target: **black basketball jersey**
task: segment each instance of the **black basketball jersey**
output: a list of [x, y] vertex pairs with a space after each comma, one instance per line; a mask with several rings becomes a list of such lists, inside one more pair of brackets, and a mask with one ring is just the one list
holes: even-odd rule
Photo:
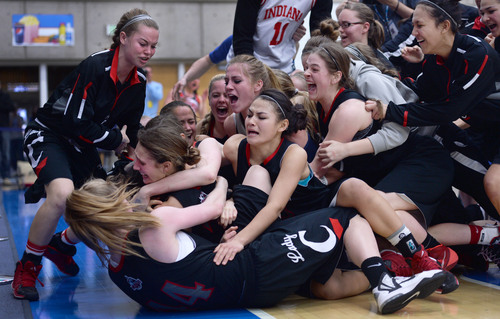
[[[356, 213], [353, 209], [339, 207], [322, 209], [299, 217], [277, 222], [266, 232], [239, 253], [225, 266], [218, 266], [213, 262], [215, 245], [196, 235], [190, 235], [194, 242], [196, 248], [182, 260], [171, 263], [163, 263], [151, 259], [142, 248], [135, 248], [144, 258], [133, 256], [123, 256], [117, 266], [109, 266], [109, 277], [129, 297], [143, 306], [159, 311], [184, 311], [242, 307], [264, 307], [273, 305], [294, 292], [311, 277], [322, 284], [328, 280], [336, 267], [344, 247], [343, 242], [345, 230]], [[139, 242], [138, 230], [129, 233], [128, 238], [134, 242]]]
[[[297, 185], [297, 186], [284, 210], [281, 214], [281, 218], [284, 219], [329, 206], [336, 193], [336, 189], [332, 189], [324, 185], [320, 180], [315, 177], [310, 168], [310, 173], [309, 180], [305, 186]], [[280, 172], [282, 159], [288, 147], [294, 143], [282, 138], [281, 142], [276, 150], [260, 164], [263, 167], [269, 172], [272, 185], [274, 184]], [[247, 172], [251, 165], [249, 161], [250, 157], [250, 146], [245, 138], [240, 143], [238, 147], [237, 176], [237, 182], [241, 184]]]
[[[245, 250], [236, 255], [235, 259], [224, 266], [217, 266], [213, 261], [216, 244], [210, 242], [196, 235], [190, 234], [195, 243], [195, 250], [181, 260], [173, 263], [164, 263], [151, 259], [142, 248], [136, 248], [139, 253], [147, 258], [142, 258], [134, 256], [123, 256], [120, 263], [117, 267], [110, 266], [108, 273], [113, 282], [132, 299], [144, 306], [159, 311], [182, 311], [224, 308], [241, 306], [245, 291], [255, 282], [250, 253]], [[128, 238], [134, 242], [139, 242], [138, 230], [130, 232]]]
[[341, 88], [334, 99], [327, 114], [319, 103], [316, 104], [316, 108], [318, 113], [320, 130], [320, 133], [323, 138], [327, 135], [328, 131], [328, 126], [335, 110], [344, 102], [350, 99], [356, 99], [364, 101], [367, 100], [361, 95], [355, 91], [343, 88]]
[[[191, 188], [161, 195], [160, 197], [162, 201], [166, 201], [171, 196], [178, 200], [182, 207], [186, 207], [201, 204], [207, 196], [215, 187], [215, 181], [214, 183], [200, 187]], [[219, 225], [218, 220], [212, 220], [202, 224], [192, 227], [191, 232], [200, 236], [214, 243], [220, 242], [221, 238], [224, 233], [224, 229]]]

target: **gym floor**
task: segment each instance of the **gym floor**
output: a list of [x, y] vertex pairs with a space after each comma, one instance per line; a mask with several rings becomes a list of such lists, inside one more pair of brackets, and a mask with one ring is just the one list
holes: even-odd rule
[[[334, 301], [312, 300], [292, 295], [274, 308], [254, 309], [228, 310], [192, 313], [173, 313], [167, 314], [155, 313], [141, 307], [131, 300], [112, 283], [107, 274], [107, 269], [102, 266], [95, 253], [82, 244], [78, 244], [75, 259], [81, 270], [77, 276], [69, 277], [59, 272], [51, 262], [45, 259], [39, 278], [44, 286], [37, 285], [40, 295], [40, 301], [29, 303], [33, 318], [186, 318], [326, 318], [330, 317], [351, 319], [355, 318], [378, 317], [376, 306], [372, 294], [368, 292], [355, 297]], [[427, 318], [448, 317], [473, 318], [498, 318], [500, 313], [500, 270], [492, 263], [488, 272], [467, 272], [459, 275], [460, 287], [457, 291], [447, 295], [434, 294], [423, 300], [416, 300], [398, 312], [383, 317]], [[24, 191], [15, 189], [2, 191], [3, 204], [18, 256], [22, 255], [26, 243], [31, 222], [40, 204], [24, 205]], [[62, 219], [59, 223], [57, 232], [67, 227]], [[12, 303], [21, 302], [12, 297]], [[12, 274], [16, 266], [12, 264]]]

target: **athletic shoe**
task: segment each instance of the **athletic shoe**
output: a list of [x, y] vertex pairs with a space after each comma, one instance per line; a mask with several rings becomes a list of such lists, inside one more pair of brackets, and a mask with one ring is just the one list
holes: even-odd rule
[[443, 245], [439, 245], [432, 248], [426, 249], [429, 256], [437, 261], [441, 268], [448, 271], [454, 268], [458, 261], [458, 256], [456, 252], [450, 248]]
[[20, 260], [16, 264], [16, 268], [13, 282], [10, 284], [13, 290], [13, 294], [15, 298], [22, 299], [26, 299], [30, 301], [36, 301], [39, 299], [39, 295], [36, 286], [37, 279], [43, 287], [43, 284], [38, 280], [38, 276], [43, 265], [36, 265], [31, 261], [26, 261], [24, 266]]
[[435, 259], [429, 257], [428, 253], [427, 252], [423, 247], [421, 244], [421, 250], [415, 253], [412, 258], [407, 258], [407, 261], [410, 265], [414, 273], [416, 274], [426, 270], [442, 269]]
[[[421, 245], [421, 249], [419, 252], [415, 253], [413, 257], [406, 260], [410, 263], [411, 267], [416, 274], [427, 270], [433, 270], [435, 269], [442, 270], [441, 266], [435, 259], [430, 257], [425, 249]], [[441, 286], [436, 291], [442, 294], [446, 294], [451, 292], [457, 289], [459, 285], [458, 279], [451, 273], [445, 270], [445, 280]]]
[[482, 257], [481, 253], [485, 246], [482, 245], [462, 245], [458, 246], [454, 246], [454, 250], [458, 253], [459, 259], [458, 264], [462, 265], [468, 268], [481, 272], [486, 272], [489, 268], [489, 261]]
[[445, 281], [445, 273], [441, 270], [430, 270], [408, 277], [391, 277], [387, 274], [384, 274], [380, 281], [379, 285], [372, 290], [379, 309], [380, 313], [385, 314], [392, 313], [406, 306], [408, 303], [416, 298], [425, 298], [434, 292]]
[[402, 254], [392, 250], [382, 250], [380, 253], [386, 267], [392, 275], [397, 276], [408, 277], [414, 275], [413, 271], [402, 255]]
[[76, 253], [76, 247], [72, 245], [65, 244], [61, 239], [61, 233], [56, 233], [52, 238], [48, 245], [46, 250], [43, 256], [46, 257], [54, 263], [60, 271], [67, 275], [71, 276], [75, 276], [79, 273], [79, 268], [73, 258]]
[[495, 263], [500, 269], [500, 236], [499, 236], [492, 239], [489, 246], [484, 246], [478, 254], [478, 255], [483, 257], [486, 261]]
[[445, 280], [441, 286], [435, 291], [438, 293], [443, 294], [447, 294], [452, 292], [459, 288], [459, 282], [457, 277], [452, 273], [448, 271], [444, 271], [446, 275]]

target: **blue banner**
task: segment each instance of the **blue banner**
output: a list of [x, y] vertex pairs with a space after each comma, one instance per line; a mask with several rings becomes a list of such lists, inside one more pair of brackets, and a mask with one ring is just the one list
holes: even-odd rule
[[12, 19], [12, 46], [74, 46], [74, 28], [73, 15], [39, 14], [13, 14]]

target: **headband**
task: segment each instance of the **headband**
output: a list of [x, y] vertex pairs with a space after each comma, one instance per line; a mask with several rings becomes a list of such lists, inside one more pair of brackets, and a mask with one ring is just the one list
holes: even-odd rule
[[451, 20], [457, 28], [458, 27], [458, 23], [456, 21], [450, 14], [437, 4], [433, 2], [426, 0], [422, 0], [418, 3], [429, 4], [436, 8], [446, 15], [447, 17], [451, 19]]
[[360, 60], [366, 63], [368, 63], [367, 59], [366, 58], [357, 47], [351, 44], [344, 48], [350, 53]]
[[270, 100], [277, 104], [285, 119], [287, 118], [284, 111], [281, 106], [278, 102], [277, 100], [276, 100], [272, 97], [268, 95], [260, 95], [260, 97], [262, 97], [266, 99]]
[[128, 21], [120, 30], [120, 32], [130, 25], [139, 21], [146, 20], [152, 20], [152, 17], [146, 14], [140, 14], [136, 16], [135, 16]]
[[340, 68], [336, 60], [325, 47], [319, 47], [322, 49], [328, 54], [334, 63], [338, 71], [339, 70], [340, 72]]

